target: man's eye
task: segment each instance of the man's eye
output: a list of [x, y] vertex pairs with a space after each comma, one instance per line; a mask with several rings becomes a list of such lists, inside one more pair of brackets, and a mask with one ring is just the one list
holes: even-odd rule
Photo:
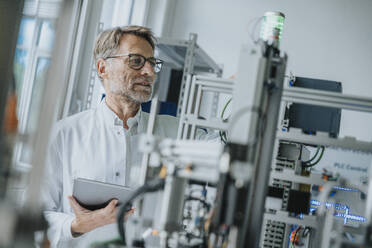
[[142, 59], [140, 58], [133, 58], [132, 60], [132, 64], [133, 63], [138, 65], [142, 63]]

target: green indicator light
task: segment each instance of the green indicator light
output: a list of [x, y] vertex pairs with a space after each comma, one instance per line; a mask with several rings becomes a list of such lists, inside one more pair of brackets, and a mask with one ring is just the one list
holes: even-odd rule
[[263, 17], [263, 21], [260, 34], [260, 38], [265, 41], [270, 42], [268, 43], [275, 44], [279, 49], [280, 40], [281, 42], [283, 28], [284, 24], [285, 16], [283, 13], [279, 12], [266, 12]]

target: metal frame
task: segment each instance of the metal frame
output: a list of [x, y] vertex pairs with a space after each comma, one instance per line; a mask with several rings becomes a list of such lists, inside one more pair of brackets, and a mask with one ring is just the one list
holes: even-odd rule
[[[187, 79], [187, 75], [191, 74], [193, 73], [195, 49], [196, 44], [197, 36], [196, 34], [190, 34], [187, 50], [185, 58], [184, 67], [182, 78], [178, 103], [178, 106], [183, 106], [182, 105], [184, 96], [185, 87], [185, 83]], [[178, 107], [178, 115], [181, 111], [182, 110]]]
[[[318, 90], [298, 88], [291, 88], [283, 90], [283, 96], [282, 101], [322, 106], [327, 107], [331, 107], [366, 112], [372, 113], [372, 98], [353, 96], [344, 94]], [[305, 135], [299, 130], [291, 127], [289, 132], [277, 131], [277, 138], [280, 140], [284, 140], [307, 144], [313, 144], [329, 146], [335, 146], [350, 149], [372, 152], [372, 142], [359, 141], [352, 137], [336, 138], [330, 138], [327, 133], [320, 132], [315, 135]]]
[[[249, 194], [247, 199], [244, 220], [238, 241], [238, 247], [250, 247], [255, 248], [259, 246], [261, 236], [257, 234], [257, 230], [262, 230], [264, 211], [265, 213], [265, 203], [274, 149], [277, 145], [275, 141], [275, 137], [279, 116], [279, 110], [282, 94], [282, 90], [287, 61], [287, 57], [284, 53], [283, 57], [271, 55], [259, 58], [258, 69], [255, 82], [254, 97], [250, 109], [251, 115], [248, 127], [248, 135], [253, 136], [258, 135], [255, 147], [247, 157], [247, 162], [254, 164], [254, 171], [251, 179], [249, 183]], [[240, 61], [239, 70], [244, 76], [246, 72], [244, 66], [244, 55], [249, 56], [251, 50], [245, 49], [242, 52], [242, 56]], [[266, 116], [264, 122], [257, 111], [253, 111], [254, 108], [262, 109], [262, 116]], [[240, 101], [244, 100], [243, 96], [239, 91], [238, 87], [235, 91]], [[244, 87], [244, 79], [240, 77], [240, 83], [238, 80], [237, 85]], [[260, 130], [259, 126], [263, 124], [265, 122], [264, 130]], [[249, 140], [245, 144], [252, 148]], [[276, 74], [272, 75], [273, 68], [275, 68]], [[234, 112], [239, 114], [239, 109]], [[262, 182], [267, 182], [263, 186]], [[272, 88], [268, 85], [271, 84]]]
[[[297, 224], [312, 227], [319, 232], [319, 217], [306, 215], [301, 219], [288, 216], [288, 212], [279, 210], [274, 213], [265, 213], [263, 208], [266, 197], [266, 189], [269, 182], [275, 179], [289, 181], [296, 187], [300, 184], [312, 184], [325, 185], [326, 183], [321, 179], [321, 175], [312, 174], [308, 177], [297, 175], [294, 170], [283, 169], [281, 172], [271, 171], [273, 164], [273, 158], [277, 158], [277, 153], [280, 141], [287, 141], [296, 143], [313, 144], [329, 146], [335, 146], [368, 152], [372, 152], [372, 143], [357, 140], [349, 137], [343, 138], [330, 138], [327, 134], [319, 132], [315, 136], [303, 134], [298, 130], [292, 128], [288, 132], [276, 130], [281, 126], [277, 123], [279, 112], [279, 107], [285, 102], [294, 102], [368, 112], [372, 112], [372, 99], [308, 89], [283, 89], [284, 74], [286, 62], [286, 56], [278, 58], [261, 58], [257, 64], [249, 64], [253, 69], [246, 71], [248, 61], [239, 64], [243, 73], [238, 82], [241, 88], [235, 89], [238, 94], [234, 101], [246, 104], [246, 106], [235, 106], [235, 114], [243, 115], [242, 108], [252, 113], [249, 118], [239, 118], [239, 123], [235, 125], [236, 135], [232, 141], [241, 144], [254, 145], [254, 149], [249, 150], [249, 159], [247, 166], [255, 165], [254, 175], [251, 176], [249, 197], [247, 201], [246, 215], [243, 227], [239, 231], [238, 238], [232, 242], [238, 241], [237, 247], [258, 247], [261, 235], [257, 235], [257, 231], [262, 230], [263, 221], [270, 220], [288, 224]], [[198, 118], [203, 91], [214, 91], [218, 93], [231, 93], [233, 86], [233, 81], [215, 78], [188, 75], [186, 78], [180, 118], [180, 124], [177, 139], [194, 139], [197, 126], [213, 127], [223, 130], [228, 127], [226, 123], [202, 120]], [[197, 150], [173, 144], [169, 144], [168, 150], [172, 147], [178, 149], [186, 149], [183, 154], [179, 153], [164, 153], [163, 156], [179, 157], [181, 163], [186, 163], [189, 156], [193, 158], [193, 154], [200, 154], [200, 146], [192, 147]], [[258, 132], [261, 119], [254, 109], [258, 108], [266, 114], [266, 128], [257, 142], [252, 143], [249, 137]], [[196, 177], [201, 180], [206, 181], [215, 179], [183, 171], [177, 176], [185, 178], [191, 178]], [[372, 208], [372, 193], [363, 185], [355, 185], [367, 193], [369, 206], [367, 210]], [[278, 66], [277, 75], [274, 80], [268, 76], [272, 65]], [[246, 103], [246, 90], [253, 90], [253, 102]], [[319, 244], [328, 242], [330, 238], [326, 232]], [[270, 80], [276, 82], [271, 92], [265, 88], [270, 84]], [[247, 48], [243, 57], [248, 58], [251, 53]], [[241, 138], [243, 129], [247, 129], [247, 137]], [[369, 188], [372, 188], [372, 178], [370, 178]], [[160, 148], [151, 149], [161, 153]], [[259, 56], [250, 56], [256, 61]], [[289, 230], [287, 226], [285, 233], [287, 234]], [[327, 226], [332, 228], [327, 221]], [[267, 181], [267, 185], [261, 185]]]
[[[223, 123], [215, 123], [202, 120], [198, 120], [197, 115], [200, 107], [201, 89], [206, 90], [210, 90], [220, 86], [217, 84], [225, 80], [208, 78], [197, 76], [193, 77], [189, 76], [186, 82], [186, 87], [185, 96], [182, 108], [178, 138], [183, 138], [189, 136], [195, 135], [195, 126], [205, 126], [224, 129], [228, 126]], [[284, 89], [281, 101], [281, 106], [286, 101], [317, 105], [331, 107], [335, 107], [358, 111], [372, 112], [372, 99], [363, 97], [359, 97], [335, 93], [331, 93], [317, 90], [301, 89]], [[338, 138], [330, 138], [327, 133], [318, 132], [317, 135], [308, 135], [302, 134], [300, 130], [292, 128], [289, 132], [281, 131], [277, 131], [272, 135], [276, 137], [275, 145], [277, 150], [279, 141], [288, 141], [298, 143], [311, 144], [342, 147], [348, 149], [359, 150], [367, 152], [372, 152], [372, 142], [359, 141], [352, 137]], [[270, 177], [270, 181], [274, 179], [286, 180], [296, 184], [313, 184], [324, 185], [326, 182], [322, 180], [321, 175], [312, 174], [308, 177], [295, 174], [293, 170], [285, 169], [282, 172], [272, 171]], [[319, 228], [319, 223], [315, 216], [306, 216], [302, 219], [288, 217], [288, 212], [284, 211], [279, 211], [274, 214], [264, 213], [264, 220], [269, 220], [278, 221], [289, 224], [298, 224], [315, 228]], [[372, 193], [363, 185], [356, 185], [365, 192], [368, 192], [368, 202], [372, 202]], [[223, 92], [221, 86], [218, 91]], [[372, 184], [370, 179], [370, 189]], [[203, 80], [209, 80], [204, 83]], [[253, 241], [250, 238], [249, 242]]]
[[[158, 37], [157, 40], [159, 45], [163, 45], [165, 46], [159, 50], [167, 49], [163, 51], [164, 55], [168, 55], [171, 61], [177, 64], [181, 65], [181, 69], [183, 66], [185, 60], [186, 62], [186, 58], [184, 58], [175, 53], [172, 47], [182, 47], [189, 48], [190, 42], [193, 43], [194, 36], [195, 38], [195, 48], [194, 55], [197, 55], [201, 57], [202, 61], [206, 63], [210, 68], [211, 72], [215, 73], [218, 77], [222, 76], [222, 68], [196, 43], [197, 41], [197, 35], [192, 33], [191, 33], [189, 37], [189, 40], [183, 40], [164, 37]], [[172, 59], [175, 58], [177, 59]]]
[[[87, 36], [90, 37], [92, 32], [88, 29], [89, 24], [92, 25], [88, 20], [94, 19], [94, 16], [98, 16], [97, 15], [96, 11], [92, 10], [92, 1], [83, 1], [76, 34], [76, 37], [71, 69], [70, 77], [67, 91], [64, 100], [64, 104], [63, 109], [60, 114], [59, 118], [64, 118], [70, 115], [72, 101], [76, 87], [77, 82], [84, 79], [82, 75], [85, 70], [81, 70], [78, 67], [78, 63], [82, 64], [82, 60], [88, 58], [86, 50], [88, 46], [84, 42]], [[82, 102], [78, 108], [78, 109], [82, 110]], [[91, 79], [89, 77], [89, 84], [91, 83]], [[89, 98], [89, 96], [86, 97]]]
[[[84, 110], [90, 109], [92, 104], [94, 90], [97, 76], [97, 71], [96, 64], [92, 56], [91, 58], [91, 64], [89, 74], [89, 80], [85, 102]], [[101, 33], [103, 30], [103, 23], [99, 22], [98, 25], [96, 33]]]
[[282, 140], [291, 141], [299, 143], [317, 145], [329, 146], [333, 146], [340, 147], [348, 149], [359, 150], [367, 152], [372, 152], [372, 142], [360, 141], [352, 137], [336, 138], [329, 138], [328, 134], [319, 132], [315, 135], [309, 135], [303, 134], [301, 130], [297, 129], [293, 129], [287, 132], [279, 131], [277, 133], [277, 139]]
[[232, 80], [228, 80], [224, 79], [200, 76], [189, 76], [186, 81], [185, 92], [182, 106], [180, 116], [180, 123], [179, 125], [177, 139], [194, 139], [196, 134], [196, 127], [207, 127], [222, 130], [227, 130], [228, 124], [223, 122], [222, 120], [203, 120], [199, 118], [199, 113], [202, 96], [204, 92], [213, 92], [216, 94], [224, 93], [227, 94], [232, 94], [233, 86], [234, 84]]
[[[83, 1], [77, 27], [76, 38], [74, 41], [75, 46], [73, 55], [71, 71], [69, 79], [69, 84], [63, 100], [64, 105], [59, 117], [60, 118], [64, 118], [70, 115], [81, 111], [90, 107], [92, 102], [92, 98], [96, 72], [95, 64], [93, 58], [92, 50], [97, 33], [99, 32], [101, 27], [99, 22], [103, 1]], [[82, 64], [90, 66], [83, 66], [79, 68], [78, 65], [84, 65]]]
[[[212, 58], [201, 48], [197, 44], [197, 34], [190, 33], [188, 40], [177, 40], [169, 38], [157, 38], [158, 42], [158, 46], [157, 48], [159, 53], [163, 58], [163, 59], [176, 68], [183, 68], [183, 72], [178, 103], [177, 115], [180, 116], [184, 100], [186, 89], [188, 75], [196, 74], [200, 69], [197, 64], [197, 58], [201, 58], [202, 62], [208, 66], [209, 72], [216, 74], [219, 78], [222, 74], [222, 68], [214, 62]], [[175, 49], [179, 48], [182, 47], [186, 49], [186, 53], [184, 57], [178, 53]]]
[[[372, 98], [360, 97], [324, 91], [310, 89], [296, 88], [288, 88], [283, 90], [282, 103], [288, 102], [292, 102], [313, 105], [328, 107], [332, 107], [372, 113]], [[276, 132], [276, 142], [282, 141], [286, 141], [304, 144], [308, 144], [340, 147], [353, 150], [358, 150], [370, 153], [372, 152], [372, 142], [359, 141], [352, 137], [336, 138], [329, 137], [328, 133], [319, 132], [315, 135], [309, 135], [303, 134], [301, 130], [294, 128], [290, 128], [290, 130], [284, 129]], [[296, 174], [293, 170], [288, 169], [284, 169], [280, 172], [273, 170], [270, 176], [270, 182], [274, 179], [290, 181], [295, 184], [310, 184], [323, 185], [328, 184], [321, 177], [321, 175], [311, 174], [307, 177]], [[312, 223], [305, 219], [311, 216], [304, 216], [304, 219], [300, 219], [295, 223], [287, 214], [279, 212], [272, 214], [265, 214], [265, 218], [269, 220], [273, 220], [291, 224], [295, 224], [312, 227], [319, 232], [323, 231], [319, 227], [319, 221]], [[329, 232], [322, 235], [318, 234], [319, 242], [323, 247], [327, 247], [332, 238], [328, 235], [333, 227], [333, 216], [327, 216], [328, 218], [324, 223], [328, 228]], [[372, 181], [370, 177], [369, 188], [364, 185], [355, 185], [368, 195], [367, 205], [371, 205], [372, 199], [372, 193], [370, 192]], [[339, 241], [338, 246], [343, 242]], [[286, 232], [284, 235], [289, 236]], [[366, 216], [368, 219], [368, 211]], [[336, 181], [335, 185], [339, 183]]]

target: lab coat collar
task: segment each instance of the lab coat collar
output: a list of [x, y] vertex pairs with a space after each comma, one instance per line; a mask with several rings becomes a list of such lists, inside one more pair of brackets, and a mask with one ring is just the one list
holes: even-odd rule
[[[103, 99], [99, 104], [98, 108], [100, 109], [103, 115], [103, 122], [110, 127], [116, 128], [117, 127], [123, 127], [123, 122], [107, 105], [105, 99]], [[127, 124], [129, 128], [129, 130], [136, 129], [138, 126], [142, 113], [141, 107], [140, 107], [135, 116], [127, 120]], [[133, 132], [134, 131], [130, 132], [133, 133]]]

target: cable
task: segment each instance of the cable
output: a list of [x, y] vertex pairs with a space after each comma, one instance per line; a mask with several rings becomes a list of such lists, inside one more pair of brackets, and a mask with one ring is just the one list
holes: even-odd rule
[[311, 228], [309, 227], [305, 227], [305, 228], [303, 232], [303, 237], [307, 237], [311, 230]]
[[306, 161], [303, 161], [303, 163], [308, 163], [313, 161], [317, 156], [320, 150], [320, 145], [319, 147], [318, 145], [317, 150], [313, 157], [310, 159]]
[[310, 164], [306, 164], [305, 168], [306, 166], [306, 168], [308, 167], [312, 167], [319, 163], [323, 156], [325, 150], [325, 146], [321, 146], [321, 150], [322, 149], [320, 154], [318, 158], [315, 162]]
[[[266, 124], [266, 120], [267, 116], [266, 115], [269, 105], [269, 101], [270, 97], [266, 97], [266, 102], [261, 103], [260, 106], [246, 106], [241, 108], [236, 112], [232, 115], [232, 120], [230, 121], [230, 125], [229, 130], [233, 130], [234, 126], [243, 115], [243, 114], [247, 112], [256, 113], [258, 118], [257, 124], [258, 123], [263, 123], [257, 128], [254, 139], [253, 141], [248, 143], [248, 146], [255, 146], [258, 141], [259, 137], [264, 135], [263, 134], [264, 128]], [[270, 93], [271, 90], [278, 90], [278, 88], [268, 87], [267, 86], [269, 85], [265, 84], [265, 86], [263, 90], [267, 89]], [[264, 110], [261, 106], [265, 106]]]
[[123, 204], [118, 213], [117, 217], [118, 231], [122, 241], [124, 245], [126, 245], [125, 232], [125, 222], [123, 222], [124, 217], [127, 210], [132, 204], [131, 203], [134, 199], [141, 195], [145, 193], [154, 192], [159, 190], [163, 188], [165, 184], [165, 179], [154, 179], [152, 180], [147, 182], [142, 186], [134, 190], [131, 194]]
[[259, 121], [258, 122], [262, 121], [262, 124], [259, 128], [258, 127], [253, 140], [246, 145], [251, 146], [255, 146], [258, 141], [258, 139], [260, 135], [263, 130], [265, 118], [263, 115], [263, 112], [261, 108], [259, 107], [258, 107], [247, 106], [240, 109], [232, 116], [232, 120], [231, 120], [229, 129], [232, 130], [233, 130], [235, 124], [245, 112], [253, 112], [258, 114]]
[[264, 16], [260, 16], [260, 17], [252, 19], [248, 25], [249, 27], [253, 22], [254, 21], [255, 21], [250, 33], [250, 37], [254, 44], [257, 44], [259, 40], [259, 38], [257, 39], [255, 39], [255, 32], [259, 23], [264, 19]]
[[223, 119], [224, 114], [228, 105], [229, 105], [232, 100], [232, 98], [230, 98], [227, 102], [223, 108], [223, 109], [221, 113], [221, 118]]
[[314, 166], [319, 163], [323, 156], [325, 149], [325, 147], [323, 146], [321, 146], [322, 151], [321, 152], [317, 160], [313, 163], [308, 164], [306, 163], [302, 163], [302, 166], [305, 168], [309, 168]]
[[[223, 119], [224, 114], [228, 105], [229, 105], [232, 100], [232, 98], [230, 98], [226, 103], [223, 108], [221, 113], [221, 117], [222, 121], [225, 121], [229, 119], [227, 118], [228, 119]], [[219, 133], [221, 141], [225, 142], [223, 143], [226, 144], [227, 142], [226, 131], [219, 131]]]
[[226, 136], [224, 131], [219, 131], [220, 140], [225, 144], [227, 144], [227, 140], [226, 139], [225, 140]]
[[201, 202], [206, 209], [209, 210], [211, 206], [210, 206], [209, 202], [208, 204], [205, 200], [195, 197], [189, 196], [185, 199], [186, 203], [188, 201], [197, 201]]
[[295, 234], [292, 241], [293, 246], [295, 247], [296, 243], [296, 238], [298, 233], [301, 229], [303, 227], [299, 226], [295, 231]]

